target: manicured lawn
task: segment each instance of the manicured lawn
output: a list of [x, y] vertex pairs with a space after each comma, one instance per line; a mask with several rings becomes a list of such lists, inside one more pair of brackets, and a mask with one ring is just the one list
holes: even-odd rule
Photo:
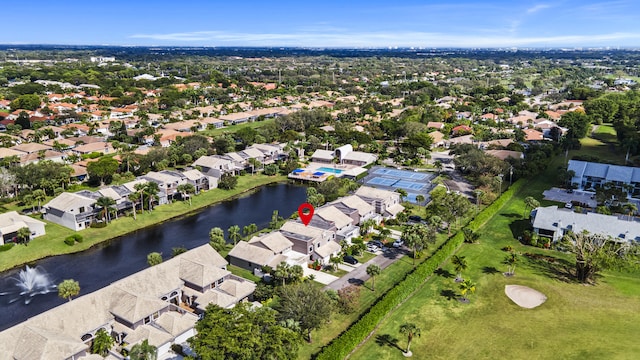
[[250, 271], [239, 267], [234, 265], [228, 265], [227, 268], [231, 273], [235, 275], [252, 281], [257, 283], [261, 281], [260, 277], [256, 276]]
[[46, 221], [46, 235], [33, 239], [27, 246], [21, 245], [14, 246], [10, 251], [0, 253], [0, 271], [34, 261], [48, 256], [71, 253], [85, 250], [98, 243], [113, 238], [180, 216], [193, 212], [197, 210], [240, 194], [248, 190], [267, 184], [286, 180], [285, 176], [276, 176], [270, 177], [262, 175], [248, 175], [239, 177], [237, 187], [233, 190], [214, 189], [200, 194], [192, 198], [192, 204], [180, 201], [170, 204], [155, 207], [153, 211], [138, 215], [135, 221], [132, 216], [122, 217], [113, 221], [104, 228], [91, 228], [77, 232], [85, 238], [82, 243], [71, 246], [64, 244], [64, 238], [76, 232], [59, 225]]
[[229, 134], [234, 133], [243, 128], [252, 128], [256, 129], [265, 125], [271, 123], [275, 121], [275, 119], [266, 119], [262, 121], [250, 122], [242, 124], [236, 125], [232, 125], [222, 128], [210, 130], [206, 130], [199, 132], [206, 136], [214, 137], [223, 134]]
[[597, 139], [588, 137], [580, 140], [582, 145], [581, 150], [573, 150], [568, 153], [572, 156], [578, 154], [587, 155], [597, 157], [601, 161], [620, 165], [624, 165], [625, 152], [612, 143], [605, 143]]
[[361, 263], [363, 263], [363, 264], [376, 257], [376, 254], [368, 252], [369, 251], [364, 251], [362, 255], [360, 256], [356, 256], [357, 260]]
[[[458, 301], [459, 291], [452, 264], [445, 263], [441, 272], [429, 279], [419, 291], [381, 322], [379, 328], [350, 358], [355, 359], [403, 359], [402, 351], [406, 346], [406, 338], [397, 331], [402, 323], [413, 322], [422, 329], [422, 337], [414, 339], [411, 347], [415, 358], [452, 359], [597, 359], [634, 359], [640, 351], [640, 344], [631, 336], [640, 330], [640, 273], [605, 272], [595, 286], [586, 286], [572, 281], [569, 272], [573, 269], [569, 255], [522, 245], [515, 238], [528, 221], [522, 218], [524, 207], [523, 199], [530, 195], [540, 199], [542, 191], [553, 185], [555, 170], [564, 160], [564, 155], [555, 158], [546, 172], [526, 186], [493, 217], [480, 231], [480, 244], [463, 244], [457, 254], [466, 257], [470, 268], [462, 274], [477, 283], [477, 290], [468, 305]], [[523, 309], [511, 302], [503, 293], [506, 284], [526, 285], [540, 291], [548, 297], [548, 301], [536, 309]], [[507, 278], [501, 274], [507, 269], [502, 262], [507, 253], [500, 249], [508, 244], [520, 253], [540, 253], [557, 257], [555, 264], [520, 256], [515, 277]], [[583, 148], [580, 152], [593, 150]], [[607, 154], [614, 159], [616, 154]]]
[[615, 143], [617, 142], [616, 131], [613, 127], [613, 126], [605, 124], [601, 124], [603, 125], [598, 125], [598, 126], [593, 136], [594, 137], [604, 142]]

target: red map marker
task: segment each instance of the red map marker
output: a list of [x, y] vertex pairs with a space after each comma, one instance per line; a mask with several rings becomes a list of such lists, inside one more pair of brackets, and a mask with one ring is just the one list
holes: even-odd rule
[[298, 210], [299, 216], [301, 219], [304, 225], [307, 226], [311, 220], [313, 216], [314, 212], [314, 207], [309, 203], [304, 203], [299, 206]]

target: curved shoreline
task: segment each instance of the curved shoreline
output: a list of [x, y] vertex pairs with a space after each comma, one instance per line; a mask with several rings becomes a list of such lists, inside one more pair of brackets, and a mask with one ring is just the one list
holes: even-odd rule
[[[44, 220], [47, 224], [47, 235], [33, 239], [27, 246], [17, 245], [5, 252], [0, 252], [0, 274], [49, 257], [78, 253], [91, 249], [98, 245], [111, 241], [140, 230], [161, 224], [165, 222], [189, 215], [220, 203], [237, 198], [247, 193], [268, 185], [288, 182], [287, 178], [281, 175], [272, 177], [261, 175], [257, 184], [252, 184], [250, 180], [256, 180], [256, 176], [246, 175], [238, 179], [247, 179], [248, 187], [244, 188], [239, 186], [232, 190], [219, 190], [232, 193], [218, 199], [213, 192], [220, 189], [212, 189], [192, 198], [192, 202], [207, 194], [214, 199], [190, 206], [186, 202], [180, 201], [155, 207], [153, 211], [138, 214], [138, 219], [134, 220], [132, 216], [128, 216], [112, 220], [105, 228], [92, 228], [79, 231], [74, 231], [57, 224]], [[76, 233], [84, 236], [84, 241], [71, 246], [64, 244], [62, 240], [67, 236]], [[125, 225], [124, 221], [133, 225], [140, 225], [130, 229], [127, 225], [123, 231], [115, 231], [114, 235], [102, 235], [117, 229], [117, 225]], [[44, 242], [58, 241], [51, 250]], [[162, 210], [168, 210], [168, 214], [162, 214]], [[53, 230], [54, 234], [50, 235], [49, 230]], [[186, 207], [180, 211], [179, 206]], [[17, 261], [10, 261], [16, 258], [20, 259]], [[5, 255], [8, 258], [2, 259]]]

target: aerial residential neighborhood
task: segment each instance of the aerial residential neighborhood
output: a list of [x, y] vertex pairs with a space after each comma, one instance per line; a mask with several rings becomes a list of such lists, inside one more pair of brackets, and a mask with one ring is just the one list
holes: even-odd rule
[[640, 80], [637, 38], [638, 8], [631, 2], [586, 2], [579, 3], [509, 4], [493, 1], [458, 4], [443, 2], [237, 3], [86, 3], [83, 7], [19, 2], [6, 3], [0, 46], [0, 360], [361, 359], [571, 359], [634, 359], [640, 351], [634, 335], [640, 331]]

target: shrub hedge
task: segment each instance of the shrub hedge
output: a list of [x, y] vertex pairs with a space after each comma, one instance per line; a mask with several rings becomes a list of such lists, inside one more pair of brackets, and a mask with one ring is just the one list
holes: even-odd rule
[[[370, 307], [366, 313], [339, 336], [321, 350], [316, 356], [316, 360], [332, 359], [343, 359], [374, 330], [376, 326], [386, 315], [418, 289], [427, 278], [464, 242], [463, 232], [459, 232], [444, 243], [431, 257], [419, 265], [401, 281]], [[467, 226], [474, 231], [478, 229], [500, 210], [505, 203], [524, 185], [524, 180], [520, 180], [515, 183], [495, 201], [476, 216]]]
[[8, 251], [9, 250], [14, 246], [15, 246], [15, 243], [5, 243], [7, 244], [0, 245], [0, 252]]

